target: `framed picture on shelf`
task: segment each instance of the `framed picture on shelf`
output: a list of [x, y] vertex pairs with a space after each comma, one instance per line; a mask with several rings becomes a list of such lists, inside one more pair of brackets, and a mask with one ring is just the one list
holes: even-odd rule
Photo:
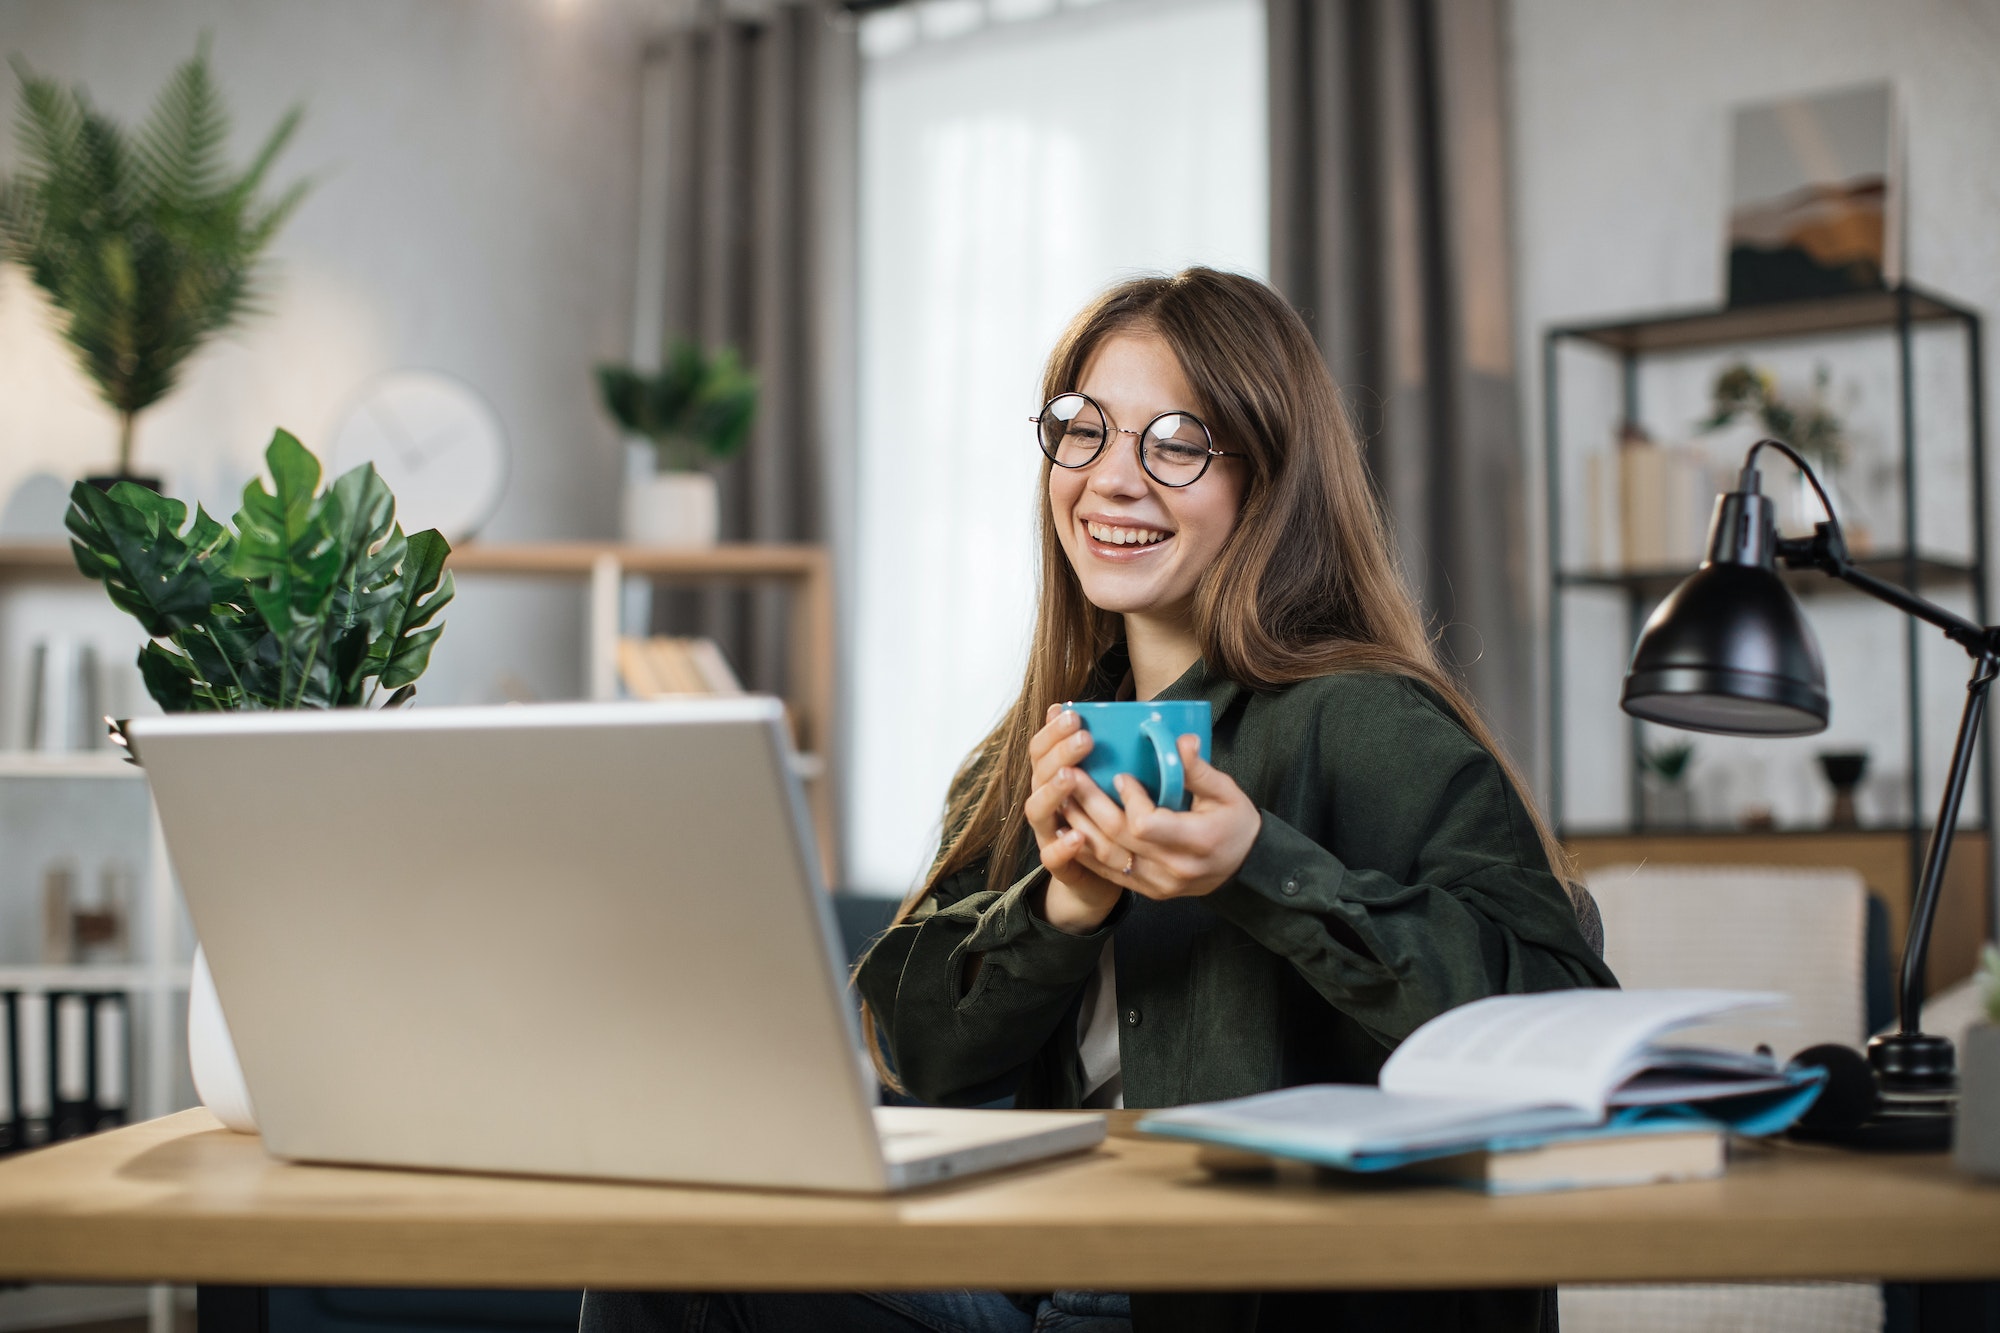
[[1727, 305], [1734, 307], [1886, 289], [1901, 280], [1902, 184], [1892, 87], [1881, 83], [1738, 107], [1732, 118], [1732, 161], [1727, 260]]

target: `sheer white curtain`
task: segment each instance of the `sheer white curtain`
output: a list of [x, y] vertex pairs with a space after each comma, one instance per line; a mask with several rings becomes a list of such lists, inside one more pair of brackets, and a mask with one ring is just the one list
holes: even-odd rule
[[1067, 318], [1096, 291], [1127, 275], [1200, 263], [1261, 275], [1266, 271], [1268, 214], [1263, 4], [1258, 0], [1106, 0], [1007, 23], [1024, 5], [963, 2], [898, 11], [863, 38], [860, 323], [861, 394], [856, 486], [845, 791], [849, 883], [859, 890], [898, 895], [912, 885], [933, 853], [948, 777], [1019, 687], [1034, 596], [1038, 458], [1027, 419], [1038, 407], [1040, 365]]

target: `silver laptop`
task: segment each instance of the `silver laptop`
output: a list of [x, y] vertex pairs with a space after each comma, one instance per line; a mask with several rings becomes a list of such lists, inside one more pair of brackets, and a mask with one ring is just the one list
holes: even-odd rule
[[645, 703], [171, 716], [135, 720], [128, 729], [152, 785], [171, 858], [212, 971], [266, 1146], [279, 1157], [326, 1162], [864, 1192], [889, 1191], [1093, 1146], [1105, 1133], [1100, 1114], [880, 1108], [859, 1050], [859, 1031], [779, 702], [751, 697]]

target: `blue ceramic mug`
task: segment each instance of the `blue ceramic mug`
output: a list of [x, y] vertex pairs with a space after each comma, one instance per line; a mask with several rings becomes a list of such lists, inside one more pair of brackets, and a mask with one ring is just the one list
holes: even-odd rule
[[1199, 738], [1202, 759], [1210, 757], [1212, 714], [1207, 700], [1189, 701], [1131, 701], [1070, 703], [1064, 706], [1077, 714], [1094, 743], [1080, 765], [1104, 792], [1122, 805], [1114, 779], [1120, 773], [1132, 775], [1160, 807], [1183, 811], [1191, 804], [1177, 742], [1180, 735], [1193, 734]]

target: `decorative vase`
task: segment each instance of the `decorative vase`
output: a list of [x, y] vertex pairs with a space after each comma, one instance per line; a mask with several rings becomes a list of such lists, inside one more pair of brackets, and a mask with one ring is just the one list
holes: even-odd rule
[[705, 472], [662, 472], [628, 480], [623, 502], [623, 531], [626, 541], [649, 545], [688, 548], [710, 547], [716, 544], [719, 524], [719, 504], [715, 477]]
[[1648, 772], [1641, 777], [1641, 826], [1648, 829], [1685, 830], [1694, 827], [1694, 804], [1691, 788], [1685, 779], [1668, 781]]
[[1857, 790], [1866, 773], [1868, 758], [1867, 751], [1825, 751], [1818, 755], [1820, 766], [1834, 792], [1834, 800], [1828, 818], [1828, 827], [1834, 829], [1858, 829], [1860, 824], [1856, 799]]
[[258, 1133], [253, 1109], [203, 949], [197, 945], [193, 961], [188, 1010], [188, 1052], [195, 1089], [203, 1104], [230, 1130], [243, 1133]]
[[1960, 1092], [1954, 1136], [1954, 1159], [1960, 1171], [2000, 1179], [2000, 1024], [1980, 1021], [1967, 1030], [1960, 1049]]

